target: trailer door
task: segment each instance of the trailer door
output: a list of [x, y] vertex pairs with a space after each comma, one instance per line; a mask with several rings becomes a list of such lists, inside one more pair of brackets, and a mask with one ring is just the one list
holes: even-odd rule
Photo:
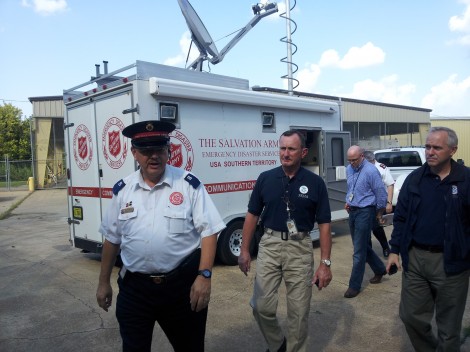
[[112, 197], [112, 187], [117, 181], [135, 170], [135, 165], [130, 150], [130, 141], [122, 135], [122, 129], [132, 123], [132, 114], [123, 114], [123, 111], [132, 107], [132, 92], [130, 88], [97, 97], [86, 105], [67, 108], [67, 118], [69, 141], [69, 166], [70, 170], [69, 189], [69, 205], [71, 221], [71, 235], [74, 246], [92, 252], [101, 252], [103, 239], [98, 230], [106, 207]]
[[347, 191], [346, 173], [347, 157], [347, 151], [350, 146], [350, 132], [330, 131], [322, 131], [322, 151], [323, 159], [321, 164], [322, 168], [321, 173], [324, 177], [325, 182], [327, 186], [332, 214], [332, 220], [336, 220], [346, 218], [347, 214], [344, 209], [345, 199]]

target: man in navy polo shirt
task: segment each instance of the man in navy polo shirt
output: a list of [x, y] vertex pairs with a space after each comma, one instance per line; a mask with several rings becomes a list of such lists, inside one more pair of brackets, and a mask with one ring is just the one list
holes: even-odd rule
[[[412, 343], [416, 351], [460, 351], [460, 335], [468, 291], [470, 271], [470, 169], [456, 162], [452, 158], [458, 147], [458, 139], [455, 131], [445, 127], [432, 127], [427, 137], [425, 147], [426, 163], [407, 177], [400, 191], [393, 222], [394, 228], [390, 239], [391, 251], [388, 261], [387, 270], [394, 264], [400, 267], [399, 254], [403, 262], [402, 287], [399, 313]], [[435, 315], [437, 337], [433, 332], [431, 321]]]
[[[241, 252], [239, 258], [239, 268], [246, 276], [250, 268], [251, 259], [249, 251], [251, 241], [260, 217], [264, 228], [264, 234], [261, 239], [258, 252], [253, 296], [250, 303], [253, 309], [254, 316], [269, 347], [268, 351], [278, 352], [310, 351], [307, 346], [308, 328], [308, 318], [313, 282], [321, 289], [327, 287], [332, 278], [330, 267], [331, 242], [331, 233], [330, 229], [331, 215], [327, 190], [323, 179], [302, 167], [300, 162], [307, 154], [305, 138], [301, 131], [291, 130], [283, 133], [279, 141], [281, 166], [261, 173], [256, 183], [250, 199], [243, 229]], [[286, 286], [287, 304], [287, 333], [284, 334], [276, 317], [278, 298], [278, 288], [283, 278]], [[320, 242], [321, 258], [319, 266], [314, 275], [313, 248], [309, 233], [313, 230], [316, 221], [320, 231]]]

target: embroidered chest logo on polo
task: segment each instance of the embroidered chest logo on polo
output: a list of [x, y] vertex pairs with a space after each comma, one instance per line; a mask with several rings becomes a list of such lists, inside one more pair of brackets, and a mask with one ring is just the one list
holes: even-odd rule
[[178, 192], [173, 192], [170, 196], [169, 198], [170, 202], [174, 205], [179, 205], [183, 203], [184, 198], [182, 193]]

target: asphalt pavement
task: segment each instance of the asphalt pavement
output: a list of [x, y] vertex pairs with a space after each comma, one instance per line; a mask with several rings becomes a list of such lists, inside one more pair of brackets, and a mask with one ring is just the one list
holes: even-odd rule
[[[0, 230], [0, 351], [70, 352], [97, 351], [103, 352], [122, 350], [118, 324], [116, 320], [114, 306], [107, 312], [100, 309], [94, 299], [100, 264], [100, 255], [84, 253], [70, 246], [67, 219], [66, 189], [47, 190], [0, 192]], [[367, 266], [362, 292], [355, 298], [347, 299], [342, 296], [347, 289], [352, 260], [352, 246], [346, 222], [334, 224], [332, 263], [333, 280], [329, 286], [321, 291], [314, 289], [309, 320], [309, 351], [392, 352], [413, 350], [398, 315], [401, 284], [401, 273], [383, 278], [382, 284], [372, 285], [367, 281], [374, 275]], [[206, 336], [206, 352], [265, 351], [267, 347], [253, 318], [249, 304], [253, 286], [254, 262], [251, 271], [246, 278], [236, 266], [215, 265]], [[152, 351], [173, 351], [160, 328], [155, 326]], [[284, 324], [286, 316], [285, 290], [281, 285], [278, 315]], [[470, 330], [470, 310], [467, 306], [464, 316], [464, 332]], [[113, 288], [117, 294], [117, 267], [113, 274]], [[461, 350], [470, 352], [470, 344], [467, 340]], [[381, 254], [379, 243], [374, 239], [374, 248]], [[319, 248], [315, 248], [314, 254], [318, 264]], [[385, 229], [388, 236], [391, 230], [390, 226]]]

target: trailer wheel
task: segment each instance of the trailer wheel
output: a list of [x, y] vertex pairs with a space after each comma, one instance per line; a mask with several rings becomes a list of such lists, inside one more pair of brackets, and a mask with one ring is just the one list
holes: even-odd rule
[[223, 264], [228, 265], [237, 265], [241, 247], [242, 239], [242, 231], [244, 220], [237, 220], [228, 225], [227, 227], [219, 236], [217, 246], [217, 257]]

